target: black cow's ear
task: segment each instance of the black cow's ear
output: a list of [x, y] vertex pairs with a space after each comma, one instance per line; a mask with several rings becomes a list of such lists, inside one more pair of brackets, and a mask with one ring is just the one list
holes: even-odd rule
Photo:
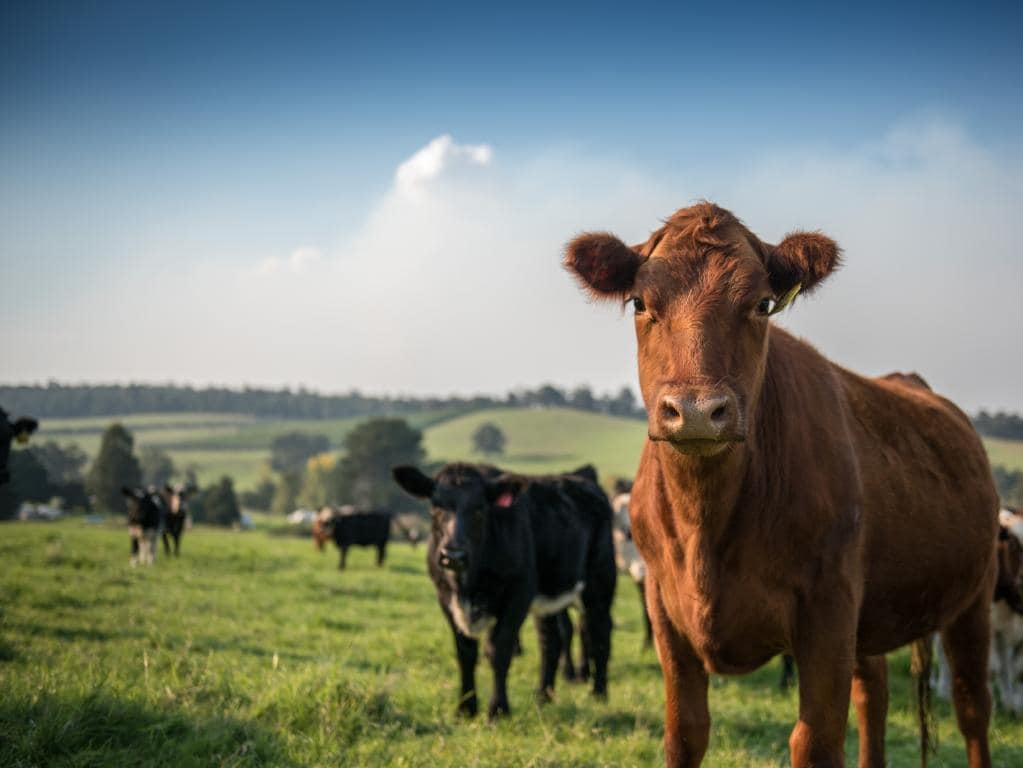
[[136, 498], [135, 490], [127, 486], [122, 486], [121, 491], [123, 495], [127, 497]]
[[169, 484], [165, 483], [164, 490], [165, 492], [169, 494], [173, 494], [175, 492], [174, 491], [173, 487]]
[[34, 419], [24, 417], [18, 419], [13, 426], [13, 430], [16, 435], [28, 435], [34, 433], [38, 427], [38, 421]]
[[765, 245], [766, 253], [765, 263], [772, 289], [778, 297], [782, 297], [798, 286], [801, 292], [806, 293], [812, 290], [840, 265], [840, 249], [834, 240], [818, 232], [793, 232], [776, 246]]
[[429, 499], [433, 494], [435, 483], [433, 479], [427, 476], [414, 466], [402, 465], [392, 468], [392, 475], [394, 479], [401, 488], [414, 497]]
[[610, 233], [584, 233], [566, 245], [563, 263], [565, 268], [574, 273], [588, 292], [596, 299], [613, 300], [624, 300], [630, 293], [643, 258], [640, 254]]

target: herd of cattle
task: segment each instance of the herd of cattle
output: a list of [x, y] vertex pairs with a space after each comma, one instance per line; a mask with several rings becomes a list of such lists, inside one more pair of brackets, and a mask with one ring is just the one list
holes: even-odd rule
[[[939, 647], [936, 687], [952, 700], [971, 768], [991, 766], [988, 733], [992, 704], [989, 670], [1001, 705], [1023, 714], [1023, 515], [1000, 508], [983, 445], [966, 416], [915, 373], [866, 378], [840, 367], [770, 321], [799, 295], [813, 292], [840, 264], [839, 246], [821, 233], [793, 232], [775, 246], [761, 240], [728, 211], [706, 202], [677, 211], [644, 242], [631, 247], [607, 232], [582, 234], [566, 247], [564, 264], [593, 299], [623, 303], [634, 308], [640, 386], [648, 418], [648, 436], [633, 485], [609, 500], [591, 467], [542, 478], [506, 473], [490, 465], [451, 463], [431, 478], [413, 466], [394, 467], [394, 480], [409, 494], [431, 505], [428, 570], [453, 637], [461, 676], [458, 710], [470, 716], [478, 711], [475, 677], [480, 638], [493, 671], [490, 717], [510, 713], [505, 681], [526, 615], [533, 615], [541, 653], [538, 699], [549, 700], [573, 630], [565, 610], [576, 608], [583, 655], [580, 671], [599, 698], [607, 696], [612, 629], [611, 608], [619, 568], [637, 583], [665, 683], [665, 752], [668, 766], [700, 766], [710, 737], [709, 675], [747, 673], [780, 654], [798, 671], [799, 716], [788, 745], [793, 767], [843, 766], [848, 702], [857, 708], [860, 768], [885, 766], [885, 729], [888, 705], [886, 652], [911, 644], [925, 686], [933, 647]], [[187, 490], [123, 489], [130, 502], [133, 562], [151, 562], [161, 530], [178, 544], [185, 517]], [[373, 546], [382, 565], [391, 528], [388, 512], [346, 509], [324, 511], [314, 524], [318, 546], [333, 537], [344, 564], [349, 546]], [[5, 465], [10, 439], [31, 430], [4, 417], [0, 448]], [[921, 761], [928, 753], [926, 696], [920, 695]]]

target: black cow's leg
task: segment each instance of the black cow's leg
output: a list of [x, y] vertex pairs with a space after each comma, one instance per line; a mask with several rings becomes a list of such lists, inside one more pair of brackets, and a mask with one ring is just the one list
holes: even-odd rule
[[579, 682], [587, 682], [591, 677], [592, 653], [587, 618], [584, 612], [580, 612], [577, 628], [580, 640], [581, 660], [577, 671]]
[[343, 570], [346, 566], [347, 546], [340, 546], [340, 554], [339, 569]]
[[181, 534], [179, 533], [174, 535], [174, 553], [175, 557], [179, 557], [180, 542]]
[[490, 633], [486, 647], [486, 652], [493, 671], [493, 691], [488, 710], [488, 715], [491, 720], [499, 716], [510, 714], [510, 706], [508, 701], [506, 683], [518, 630], [525, 617], [525, 610], [513, 617], [507, 614], [501, 619]]
[[164, 531], [161, 536], [162, 541], [165, 554], [165, 556], [169, 556], [171, 552], [170, 543], [170, 534], [166, 531]]
[[537, 700], [543, 704], [552, 700], [554, 691], [558, 666], [562, 650], [562, 630], [561, 623], [562, 611], [551, 615], [533, 618], [536, 627], [541, 655], [540, 674], [540, 684], [537, 693]]
[[612, 626], [609, 601], [614, 594], [603, 597], [598, 594], [583, 594], [585, 617], [581, 631], [593, 665], [593, 684], [592, 691], [595, 696], [605, 698], [607, 694], [607, 670], [611, 649], [611, 632]]
[[636, 582], [638, 588], [645, 625], [645, 629], [644, 648], [648, 648], [652, 647], [653, 641], [652, 626], [650, 616], [646, 605], [644, 581]]
[[387, 544], [385, 540], [384, 542], [378, 545], [378, 552], [377, 563], [378, 567], [384, 566]]
[[478, 712], [478, 701], [475, 686], [475, 669], [478, 657], [478, 642], [475, 638], [467, 637], [459, 632], [447, 610], [443, 610], [455, 640], [455, 647], [461, 678], [461, 688], [457, 711], [461, 716], [474, 717]]
[[567, 610], [558, 613], [558, 623], [561, 640], [563, 661], [562, 670], [563, 677], [569, 681], [574, 681], [578, 678], [572, 655], [572, 643], [574, 631], [571, 618]]

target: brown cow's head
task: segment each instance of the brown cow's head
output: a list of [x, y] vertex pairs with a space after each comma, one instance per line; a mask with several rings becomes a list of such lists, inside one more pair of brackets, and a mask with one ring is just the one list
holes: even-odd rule
[[839, 249], [832, 240], [818, 233], [794, 232], [775, 247], [762, 242], [728, 211], [707, 202], [677, 211], [645, 243], [630, 247], [608, 233], [587, 233], [575, 239], [566, 248], [565, 263], [594, 298], [630, 302], [635, 311], [640, 386], [648, 414], [650, 439], [665, 441], [684, 453], [710, 456], [743, 439], [764, 378], [771, 314], [784, 308], [798, 292], [811, 292], [839, 263]]

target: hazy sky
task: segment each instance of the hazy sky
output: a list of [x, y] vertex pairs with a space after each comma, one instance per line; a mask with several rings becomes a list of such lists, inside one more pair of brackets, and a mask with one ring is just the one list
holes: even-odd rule
[[632, 320], [612, 308], [588, 305], [559, 265], [561, 245], [582, 229], [602, 228], [637, 242], [675, 209], [703, 197], [730, 208], [764, 239], [776, 241], [793, 228], [822, 229], [844, 246], [846, 265], [817, 294], [780, 319], [836, 361], [869, 374], [914, 369], [965, 406], [1023, 410], [1023, 257], [1023, 12], [1018, 4], [907, 8], [740, 7], [588, 3], [575, 11], [549, 3], [490, 12], [483, 5], [363, 4], [353, 8], [238, 3], [98, 3], [6, 2], [0, 19], [0, 382], [126, 381], [309, 386], [325, 391], [438, 394], [505, 391], [546, 382], [610, 389], [635, 382]]

